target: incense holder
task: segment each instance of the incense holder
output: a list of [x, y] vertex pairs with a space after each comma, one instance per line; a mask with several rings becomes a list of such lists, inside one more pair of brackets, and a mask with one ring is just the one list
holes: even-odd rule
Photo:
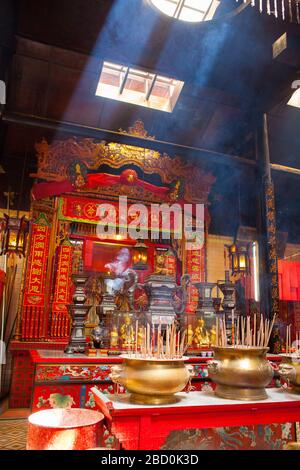
[[300, 356], [296, 354], [284, 354], [282, 362], [279, 366], [279, 371], [280, 377], [287, 381], [291, 387], [291, 391], [295, 393], [300, 393]]
[[210, 378], [216, 383], [215, 394], [220, 397], [234, 400], [253, 401], [267, 399], [267, 394], [265, 388], [271, 381], [273, 377], [273, 370], [269, 362], [266, 357], [269, 348], [257, 347], [232, 347], [213, 347], [215, 359], [208, 362], [208, 370]]
[[111, 377], [112, 381], [125, 387], [131, 393], [130, 398], [131, 402], [144, 405], [162, 405], [174, 403], [179, 400], [174, 394], [183, 390], [193, 375], [193, 366], [183, 364], [187, 358], [183, 357], [179, 359], [167, 359], [145, 358], [130, 356], [121, 356], [124, 360], [123, 365], [111, 367]]

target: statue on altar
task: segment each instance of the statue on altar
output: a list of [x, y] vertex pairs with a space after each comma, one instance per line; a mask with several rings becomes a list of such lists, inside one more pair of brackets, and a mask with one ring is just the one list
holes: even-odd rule
[[135, 341], [134, 329], [132, 324], [132, 320], [129, 315], [126, 315], [124, 319], [124, 323], [122, 325], [120, 329], [120, 334], [122, 342], [122, 346], [127, 348], [133, 346]]
[[209, 344], [213, 346], [216, 346], [216, 327], [217, 326], [213, 325], [210, 332], [210, 337]]
[[99, 317], [97, 311], [97, 307], [101, 304], [102, 292], [102, 285], [100, 279], [94, 276], [88, 282], [86, 288], [87, 298], [87, 302], [91, 307], [88, 314], [85, 324], [87, 326], [93, 327], [99, 325]]
[[164, 252], [157, 252], [155, 256], [155, 269], [154, 273], [157, 274], [161, 275], [165, 275], [167, 274], [166, 261], [166, 256]]
[[189, 347], [192, 346], [194, 338], [194, 333], [193, 329], [192, 324], [190, 324], [188, 325], [187, 334], [187, 344]]
[[144, 341], [145, 335], [145, 331], [144, 327], [139, 327], [138, 332], [137, 345], [140, 350], [142, 346]]
[[197, 325], [195, 329], [194, 342], [197, 347], [200, 347], [205, 345], [209, 345], [210, 341], [210, 338], [208, 333], [204, 328], [204, 322], [203, 318], [199, 318], [197, 321]]
[[115, 302], [118, 312], [130, 312], [134, 307], [134, 295], [135, 285], [137, 281], [137, 276], [135, 272], [131, 269], [127, 269], [123, 279], [124, 281], [123, 286], [120, 291], [117, 292], [115, 298]]
[[102, 345], [102, 328], [98, 326], [94, 328], [91, 333], [91, 338], [93, 343], [93, 347], [96, 349], [100, 349]]
[[110, 346], [111, 348], [115, 348], [119, 346], [119, 337], [118, 330], [116, 326], [113, 326], [111, 331], [110, 334]]

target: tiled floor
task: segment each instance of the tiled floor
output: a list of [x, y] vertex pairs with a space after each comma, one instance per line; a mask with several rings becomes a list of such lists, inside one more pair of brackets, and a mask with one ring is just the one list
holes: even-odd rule
[[26, 446], [27, 430], [27, 419], [16, 419], [12, 418], [4, 419], [0, 418], [0, 450], [25, 450]]

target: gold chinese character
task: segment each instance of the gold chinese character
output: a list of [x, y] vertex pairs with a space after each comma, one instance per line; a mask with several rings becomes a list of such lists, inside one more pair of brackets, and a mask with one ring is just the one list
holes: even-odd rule
[[37, 228], [37, 232], [46, 232], [47, 228], [46, 226], [38, 226]]
[[29, 291], [29, 293], [39, 293], [40, 291], [40, 290], [39, 286], [35, 285], [34, 286], [30, 286]]
[[44, 249], [45, 247], [45, 243], [43, 242], [37, 242], [34, 244], [34, 248], [39, 249]]
[[33, 268], [32, 270], [32, 274], [39, 276], [42, 274], [42, 270], [41, 269], [37, 269]]

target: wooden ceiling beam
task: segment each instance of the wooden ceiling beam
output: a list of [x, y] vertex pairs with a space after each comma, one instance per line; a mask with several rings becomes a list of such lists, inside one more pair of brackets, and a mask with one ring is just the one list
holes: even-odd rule
[[199, 160], [216, 163], [220, 163], [230, 165], [234, 164], [238, 165], [255, 167], [257, 162], [235, 155], [231, 155], [206, 149], [177, 144], [169, 142], [134, 136], [115, 131], [104, 129], [86, 126], [74, 123], [63, 121], [52, 120], [36, 116], [19, 113], [10, 113], [8, 112], [3, 115], [2, 119], [4, 123], [13, 124], [17, 124], [31, 127], [40, 128], [56, 131], [60, 134], [66, 133], [71, 135], [100, 140], [104, 140], [108, 142], [114, 142], [151, 149], [174, 156], [180, 156], [184, 158], [192, 158], [195, 163]]

